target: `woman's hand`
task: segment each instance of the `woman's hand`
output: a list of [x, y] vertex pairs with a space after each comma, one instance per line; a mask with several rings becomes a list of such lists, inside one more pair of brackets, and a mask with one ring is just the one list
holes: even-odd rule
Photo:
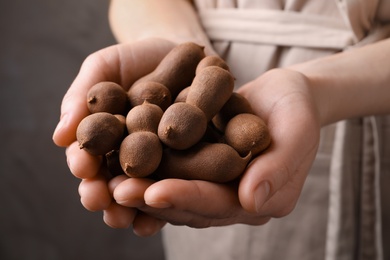
[[[76, 139], [76, 129], [81, 120], [89, 114], [86, 102], [86, 96], [89, 89], [95, 84], [101, 81], [113, 81], [128, 89], [134, 81], [153, 70], [164, 56], [174, 47], [174, 43], [160, 39], [150, 39], [126, 44], [120, 44], [103, 49], [89, 56], [84, 62], [78, 75], [64, 97], [61, 107], [61, 119], [53, 135], [53, 140], [58, 146], [67, 147], [66, 152], [67, 162], [70, 170], [74, 176], [81, 179], [79, 188], [79, 192], [83, 206], [87, 209], [93, 211], [99, 211], [104, 210], [104, 219], [107, 224], [113, 227], [128, 227], [133, 221], [138, 212], [136, 209], [124, 207], [117, 204], [112, 198], [112, 193], [116, 185], [124, 179], [123, 176], [115, 179], [108, 183], [107, 174], [107, 170], [102, 165], [102, 158], [97, 156], [93, 156], [78, 147]], [[141, 235], [146, 233], [139, 232]]]
[[[248, 99], [256, 113], [265, 120], [268, 125], [272, 139], [272, 144], [267, 150], [252, 161], [240, 180], [235, 184], [225, 185], [199, 181], [188, 181], [171, 179], [153, 183], [143, 180], [128, 180], [118, 185], [114, 192], [114, 197], [120, 205], [137, 207], [151, 215], [174, 224], [202, 227], [217, 226], [239, 223], [259, 225], [267, 222], [270, 218], [285, 216], [293, 210], [299, 197], [306, 178], [316, 154], [319, 143], [320, 127], [347, 118], [390, 113], [389, 101], [390, 89], [388, 85], [390, 75], [386, 66], [390, 50], [390, 40], [388, 39], [371, 45], [293, 66], [287, 69], [274, 69], [242, 87], [239, 92]], [[362, 66], [362, 61], [371, 66]], [[137, 185], [139, 189], [129, 190]]]
[[239, 186], [239, 198], [242, 205], [248, 212], [255, 212], [261, 215], [267, 215], [271, 217], [281, 217], [290, 213], [294, 208], [298, 199], [307, 175], [314, 160], [319, 143], [320, 129], [321, 125], [317, 103], [316, 96], [308, 79], [301, 73], [289, 70], [275, 69], [266, 73], [256, 80], [242, 87], [239, 92], [248, 99], [256, 113], [267, 122], [272, 138], [272, 144], [266, 152], [253, 160], [244, 175]]
[[53, 136], [53, 141], [59, 146], [68, 146], [76, 140], [76, 130], [80, 121], [89, 114], [86, 102], [86, 96], [89, 89], [95, 84], [101, 81], [113, 81], [128, 89], [136, 80], [154, 69], [164, 56], [173, 48], [174, 44], [168, 41], [160, 39], [149, 39], [132, 43], [120, 44], [109, 47], [92, 54], [84, 61], [79, 73], [65, 95], [61, 105], [61, 117]]
[[[253, 225], [260, 225], [266, 223], [271, 217], [281, 217], [290, 213], [294, 208], [309, 170], [314, 159], [319, 142], [320, 127], [317, 108], [307, 80], [301, 73], [286, 70], [273, 70], [242, 87], [239, 92], [249, 100], [257, 114], [267, 122], [272, 138], [272, 144], [265, 152], [253, 160], [241, 179], [235, 183], [228, 184], [218, 184], [204, 181], [168, 179], [157, 182], [145, 179], [128, 179], [119, 184], [114, 191], [114, 197], [117, 203], [124, 206], [137, 208], [149, 215], [176, 225], [184, 225], [201, 228], [242, 223]], [[134, 223], [143, 223], [141, 220]]]
[[[77, 148], [75, 134], [78, 123], [88, 114], [85, 99], [86, 93], [91, 86], [99, 81], [108, 80], [114, 81], [127, 88], [138, 78], [151, 71], [173, 46], [170, 42], [155, 39], [136, 43], [113, 46], [91, 55], [84, 63], [79, 74], [64, 98], [61, 110], [61, 120], [53, 136], [54, 142], [60, 146], [67, 146], [67, 156], [69, 167], [75, 176], [83, 179], [80, 185], [81, 201], [86, 208], [92, 210], [105, 210], [104, 218], [107, 224], [114, 227], [126, 227], [132, 224], [136, 233], [142, 236], [150, 235], [160, 230], [166, 222], [200, 228], [241, 223], [256, 225], [264, 224], [271, 218], [284, 216], [290, 213], [295, 206], [317, 151], [321, 126], [339, 120], [351, 117], [390, 112], [388, 98], [389, 94], [387, 66], [383, 66], [387, 60], [382, 50], [387, 54], [390, 46], [388, 40], [372, 46], [303, 64], [287, 69], [274, 69], [242, 87], [239, 92], [248, 99], [256, 113], [267, 122], [272, 139], [272, 144], [267, 150], [252, 161], [240, 180], [235, 183], [219, 184], [202, 181], [191, 181], [171, 179], [156, 182], [152, 180], [120, 177], [114, 179], [109, 183], [104, 177], [104, 170], [101, 166], [101, 158], [90, 156]], [[360, 66], [359, 60], [370, 61], [371, 66], [367, 68]]]

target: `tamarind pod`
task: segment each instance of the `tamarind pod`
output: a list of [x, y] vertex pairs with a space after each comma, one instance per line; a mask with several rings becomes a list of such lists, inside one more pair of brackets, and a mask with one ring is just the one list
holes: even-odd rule
[[211, 143], [201, 142], [186, 150], [180, 151], [169, 148], [164, 149], [162, 159], [156, 173], [161, 178], [176, 178], [194, 180], [202, 180], [220, 183], [223, 183], [231, 181], [240, 176], [244, 171], [251, 157], [250, 152], [247, 156], [241, 157], [231, 146], [221, 143]]
[[209, 66], [200, 71], [195, 77], [191, 85], [187, 96], [186, 103], [193, 105], [201, 109], [205, 114], [208, 121], [212, 119], [228, 100], [233, 93], [234, 85], [234, 79], [232, 75], [228, 71], [217, 66]]
[[152, 81], [160, 83], [165, 86], [170, 90], [173, 101], [178, 93], [184, 88], [190, 85], [195, 75], [196, 68], [198, 64], [205, 56], [204, 47], [191, 42], [185, 42], [187, 43], [182, 43], [173, 48], [163, 59], [155, 69], [155, 70], [135, 82], [133, 86], [141, 82], [148, 81]]

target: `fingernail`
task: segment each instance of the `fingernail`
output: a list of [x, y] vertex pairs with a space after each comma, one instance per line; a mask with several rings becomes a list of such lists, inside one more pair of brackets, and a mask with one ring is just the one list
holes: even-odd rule
[[265, 181], [260, 184], [259, 185], [255, 191], [254, 197], [256, 210], [259, 214], [261, 211], [261, 209], [263, 205], [268, 198], [268, 197], [270, 190], [270, 185], [269, 183]]

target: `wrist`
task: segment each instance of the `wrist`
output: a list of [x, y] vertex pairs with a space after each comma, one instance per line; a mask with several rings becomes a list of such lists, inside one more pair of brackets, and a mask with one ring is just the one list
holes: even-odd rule
[[338, 119], [334, 117], [334, 112], [333, 110], [336, 106], [336, 100], [332, 97], [332, 93], [326, 88], [326, 84], [324, 79], [320, 77], [316, 77], [315, 75], [305, 74], [304, 69], [301, 73], [304, 75], [308, 83], [309, 88], [313, 98], [313, 102], [318, 114], [318, 121], [320, 126], [322, 127], [332, 123], [338, 121]]
[[205, 47], [206, 54], [214, 53], [213, 49], [207, 36], [203, 30], [195, 10], [189, 1], [184, 1], [168, 0], [164, 1], [146, 0], [134, 0], [130, 1], [122, 0], [112, 0], [110, 4], [109, 13], [109, 22], [111, 30], [114, 36], [119, 43], [133, 42], [150, 38], [159, 38], [167, 40], [177, 44], [185, 42], [193, 42]]
[[337, 87], [337, 75], [326, 70], [321, 63], [321, 60], [291, 66], [289, 69], [302, 74], [304, 78], [305, 78], [313, 100], [313, 104], [317, 112], [319, 125], [322, 127], [336, 122], [343, 119], [353, 117], [354, 111], [351, 105], [356, 99], [356, 92], [349, 92], [347, 86], [341, 86]]
[[300, 64], [291, 66], [290, 69], [300, 72], [305, 75], [310, 83], [321, 117], [321, 125], [325, 125], [345, 119], [375, 115], [390, 114], [390, 86], [389, 88], [390, 76], [387, 65], [390, 53], [390, 38], [370, 45]]

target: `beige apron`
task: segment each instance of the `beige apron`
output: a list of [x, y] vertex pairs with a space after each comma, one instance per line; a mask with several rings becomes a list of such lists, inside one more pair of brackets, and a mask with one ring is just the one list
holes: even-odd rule
[[[263, 226], [232, 225], [227, 227], [196, 229], [167, 225], [163, 231], [167, 260], [198, 259], [226, 260], [233, 259], [268, 259], [272, 260], [291, 259], [307, 260], [324, 259], [334, 260], [377, 259], [390, 259], [390, 193], [387, 187], [390, 183], [390, 116], [370, 117], [344, 121], [322, 128], [320, 147], [296, 208], [290, 215], [280, 219], [274, 219]], [[197, 0], [196, 3], [201, 21], [216, 50], [228, 63], [236, 78], [237, 87], [257, 77], [266, 70], [276, 67], [282, 67], [356, 47], [385, 38], [390, 36], [390, 1], [365, 0], [300, 0]]]

